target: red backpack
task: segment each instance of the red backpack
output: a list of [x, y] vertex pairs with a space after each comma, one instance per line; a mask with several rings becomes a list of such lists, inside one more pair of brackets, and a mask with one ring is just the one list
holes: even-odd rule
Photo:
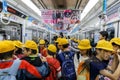
[[45, 80], [57, 80], [57, 71], [55, 67], [51, 64], [48, 63], [49, 67], [50, 67], [50, 71], [51, 71], [49, 75]]
[[49, 64], [50, 70], [51, 68], [51, 72], [50, 75], [54, 78], [52, 79], [57, 80], [57, 72], [54, 66]]

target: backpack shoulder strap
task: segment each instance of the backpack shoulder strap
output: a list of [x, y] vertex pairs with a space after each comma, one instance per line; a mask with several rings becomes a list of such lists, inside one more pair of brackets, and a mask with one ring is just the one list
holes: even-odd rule
[[60, 52], [62, 53], [58, 54], [61, 61], [63, 62], [65, 59], [64, 52]]
[[74, 57], [75, 52], [71, 51], [69, 51], [70, 55], [69, 54], [70, 58]]
[[93, 62], [99, 62], [99, 60], [97, 60], [95, 56], [92, 56], [92, 57], [86, 60], [85, 61], [85, 65], [88, 69], [89, 71], [90, 69], [90, 63]]
[[8, 68], [2, 69], [0, 69], [0, 75], [5, 75], [9, 74], [10, 75], [16, 75], [20, 64], [21, 62], [21, 60], [17, 59], [15, 61], [14, 59], [12, 66]]
[[21, 60], [17, 59], [18, 60], [14, 60], [14, 61], [11, 67], [10, 66], [10, 70], [9, 74], [14, 75], [16, 75], [21, 62]]
[[80, 74], [84, 68], [83, 66], [84, 62], [83, 61], [79, 63], [77, 71], [77, 74]]
[[75, 54], [71, 51], [66, 51], [62, 53], [65, 58], [66, 58], [66, 54], [68, 57], [69, 58], [71, 59], [74, 55]]

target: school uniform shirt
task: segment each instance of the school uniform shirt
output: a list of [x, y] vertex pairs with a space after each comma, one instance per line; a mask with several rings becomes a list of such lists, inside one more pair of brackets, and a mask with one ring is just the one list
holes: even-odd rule
[[95, 80], [95, 78], [98, 77], [96, 76], [100, 74], [100, 71], [106, 69], [107, 65], [108, 65], [108, 61], [101, 61], [96, 57], [95, 57], [97, 61], [94, 61], [90, 63], [90, 80]]
[[[48, 64], [53, 66], [56, 70], [57, 71], [56, 76], [57, 76], [60, 71], [61, 73], [61, 67], [59, 62], [56, 58], [50, 57], [45, 58], [47, 59]], [[54, 76], [49, 75], [51, 76], [49, 76], [44, 80], [56, 80], [52, 77]]]
[[[17, 77], [16, 75], [17, 80], [27, 80], [26, 77], [27, 76], [29, 76], [29, 78], [34, 77], [39, 78], [43, 77], [41, 75], [34, 66], [33, 66], [26, 61], [25, 60], [21, 60], [21, 62], [17, 73]], [[3, 69], [8, 68], [12, 66], [14, 60], [9, 60], [11, 61], [1, 61], [0, 64], [0, 69]]]

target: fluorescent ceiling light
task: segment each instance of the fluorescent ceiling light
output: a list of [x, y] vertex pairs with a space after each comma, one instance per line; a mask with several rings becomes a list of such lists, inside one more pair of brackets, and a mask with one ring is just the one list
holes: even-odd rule
[[24, 3], [34, 11], [40, 16], [41, 16], [41, 12], [31, 0], [20, 0]]
[[99, 0], [89, 0], [89, 1], [86, 6], [82, 13], [81, 14], [81, 21], [89, 12], [96, 4]]

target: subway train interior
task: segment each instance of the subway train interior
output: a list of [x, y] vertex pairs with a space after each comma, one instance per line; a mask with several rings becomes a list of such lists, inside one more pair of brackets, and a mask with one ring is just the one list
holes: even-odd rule
[[[40, 46], [43, 42], [39, 42], [43, 39], [46, 43], [45, 47], [48, 49], [48, 53], [51, 52], [49, 49], [54, 51], [54, 46], [51, 47], [53, 48], [49, 48], [49, 45], [52, 44], [59, 45], [57, 46], [57, 50], [58, 54], [60, 50], [64, 52], [63, 48], [67, 46], [66, 45], [59, 49], [59, 48], [62, 44], [67, 43], [64, 39], [62, 43], [62, 39], [64, 38], [68, 41], [69, 45], [69, 49], [73, 50], [73, 52], [80, 53], [84, 50], [86, 50], [90, 48], [90, 46], [91, 46], [92, 55], [96, 56], [99, 51], [100, 50], [104, 48], [104, 46], [106, 47], [105, 50], [109, 52], [111, 51], [112, 52], [112, 49], [109, 49], [105, 45], [107, 45], [107, 41], [104, 45], [102, 42], [103, 46], [101, 47], [98, 45], [102, 34], [102, 38], [109, 42], [113, 45], [113, 48], [116, 44], [119, 48], [118, 52], [119, 54], [120, 52], [120, 40], [115, 40], [118, 42], [114, 42], [114, 38], [120, 39], [120, 0], [0, 0], [0, 45], [3, 46], [2, 43], [4, 40], [16, 41], [20, 41], [23, 45], [24, 47], [27, 43], [25, 42], [29, 40], [36, 42], [37, 46]], [[47, 79], [45, 78], [41, 80], [45, 80], [120, 80], [120, 73], [116, 72], [116, 70], [120, 71], [120, 66], [119, 68], [120, 62], [120, 56], [116, 55], [118, 60], [118, 64], [119, 64], [113, 71], [112, 70], [110, 75], [109, 75], [100, 69], [99, 69], [98, 73], [96, 69], [95, 75], [99, 76], [96, 74], [99, 73], [104, 75], [101, 76], [107, 75], [108, 79], [104, 77], [103, 79], [98, 78], [98, 77], [94, 78], [90, 76], [89, 74], [90, 78], [84, 77], [69, 78], [71, 74], [65, 78], [62, 74], [66, 75], [64, 71], [63, 73], [62, 70], [63, 70], [61, 66], [61, 73], [64, 78], [59, 79], [55, 79], [49, 78]], [[79, 55], [78, 53], [77, 58], [81, 58], [78, 62], [78, 64], [76, 60], [77, 68], [75, 64], [75, 69], [77, 76], [79, 71], [78, 67], [80, 66], [80, 61], [83, 59], [87, 59], [80, 57], [84, 54]], [[0, 75], [0, 80], [7, 80], [7, 78], [3, 79], [1, 76], [1, 68], [3, 67], [0, 67]], [[114, 78], [113, 75], [117, 76], [117, 74], [119, 74], [119, 78]], [[0, 55], [2, 54], [2, 50], [4, 51], [1, 47], [0, 51]], [[90, 43], [84, 42], [85, 41], [89, 39]], [[1, 66], [1, 61], [2, 61], [0, 56], [0, 65]], [[39, 50], [38, 48], [38, 53], [40, 53], [41, 49]], [[113, 59], [113, 55], [109, 58]], [[39, 80], [37, 79], [29, 79], [32, 80]], [[115, 63], [111, 64], [115, 66]], [[59, 38], [63, 38], [61, 39], [59, 41]], [[113, 51], [113, 52], [117, 53], [117, 52]], [[38, 55], [41, 56], [42, 54]], [[105, 67], [105, 64], [104, 66], [101, 67]], [[91, 45], [87, 46], [89, 44]], [[83, 47], [79, 47], [82, 46], [83, 45]], [[107, 37], [106, 35], [107, 32]], [[116, 74], [113, 73], [115, 72]], [[110, 44], [109, 47], [110, 48]]]
[[[0, 37], [1, 41], [4, 37], [5, 34], [7, 39], [18, 40], [24, 42], [29, 39], [32, 40], [41, 38], [45, 39], [46, 37], [48, 40], [48, 41], [52, 42], [52, 38], [56, 35], [58, 35], [62, 32], [66, 37], [68, 36], [73, 37], [77, 39], [82, 39], [87, 38], [91, 39], [92, 37], [96, 41], [100, 31], [104, 30], [108, 32], [109, 36], [108, 38], [109, 40], [114, 37], [119, 37], [120, 33], [119, 23], [120, 13], [120, 4], [119, 0], [108, 0], [104, 6], [103, 1], [105, 0], [96, 0], [96, 1], [91, 7], [90, 1], [91, 1], [92, 4], [92, 0], [76, 0], [72, 4], [72, 0], [52, 0], [28, 0], [30, 1], [24, 0], [26, 1], [20, 0], [1, 0], [0, 5], [1, 12], [0, 33]], [[31, 8], [32, 4], [34, 7]], [[102, 8], [106, 7], [105, 8], [105, 9]]]

